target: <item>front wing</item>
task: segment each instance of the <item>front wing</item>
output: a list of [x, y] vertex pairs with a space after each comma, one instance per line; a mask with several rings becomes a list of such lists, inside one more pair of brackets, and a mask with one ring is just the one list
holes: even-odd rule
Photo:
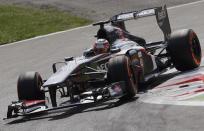
[[69, 100], [62, 103], [57, 107], [48, 107], [45, 100], [26, 100], [22, 101], [12, 102], [12, 104], [8, 106], [7, 114], [7, 118], [3, 118], [6, 119], [14, 118], [20, 116], [30, 116], [28, 115], [43, 113], [55, 110], [57, 110], [72, 107], [76, 107], [84, 105], [92, 105], [92, 104], [104, 102], [113, 99], [117, 99], [123, 97], [126, 93], [126, 86], [124, 81], [120, 81], [112, 84], [106, 87], [98, 89], [98, 90], [86, 92], [82, 93], [79, 97], [75, 99], [77, 101], [71, 101]]

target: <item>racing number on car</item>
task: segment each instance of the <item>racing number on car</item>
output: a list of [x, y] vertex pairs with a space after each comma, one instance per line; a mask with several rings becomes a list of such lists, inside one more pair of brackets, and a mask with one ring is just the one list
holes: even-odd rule
[[158, 17], [159, 21], [163, 20], [164, 18], [165, 20], [166, 14], [165, 10], [161, 10], [161, 12], [158, 12]]

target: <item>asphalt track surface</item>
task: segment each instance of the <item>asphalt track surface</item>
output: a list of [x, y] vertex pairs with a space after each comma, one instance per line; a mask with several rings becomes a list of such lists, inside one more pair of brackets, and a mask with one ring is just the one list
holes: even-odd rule
[[[131, 131], [190, 131], [194, 130], [199, 131], [203, 131], [204, 127], [204, 118], [203, 107], [178, 106], [172, 105], [161, 105], [147, 104], [140, 102], [136, 97], [134, 100], [123, 103], [111, 102], [106, 103], [106, 105], [102, 105], [91, 107], [86, 106], [81, 108], [76, 108], [68, 109], [31, 119], [23, 119], [19, 118], [11, 120], [5, 120], [7, 121], [0, 120], [0, 131], [8, 130], [25, 131], [32, 130], [47, 131], [62, 130], [66, 131], [70, 130], [77, 131], [83, 130], [84, 131], [97, 131], [95, 130], [108, 131], [113, 130], [122, 131], [126, 130]], [[38, 71], [45, 78], [52, 74], [51, 65], [54, 62], [63, 60], [63, 57], [72, 55], [73, 56], [79, 55], [83, 50], [93, 44], [94, 40], [93, 35], [94, 37], [97, 27], [85, 27], [85, 28], [64, 32], [46, 37], [41, 37], [34, 39], [0, 47], [0, 73], [1, 71], [0, 82], [1, 89], [0, 96], [0, 118], [5, 118], [7, 105], [13, 100], [17, 99], [16, 90], [16, 81], [19, 74], [26, 71]], [[200, 40], [202, 46], [203, 48], [204, 36], [204, 2], [202, 2], [175, 7], [168, 9], [171, 25], [173, 30], [187, 28], [191, 28], [196, 31]], [[156, 22], [152, 17], [141, 19], [142, 20], [128, 22], [128, 26], [133, 33], [147, 38], [147, 41], [152, 41], [161, 39], [159, 31], [156, 24]]]
[[0, 4], [10, 4], [21, 5], [32, 6], [42, 8], [46, 8], [53, 7], [64, 11], [68, 11], [78, 16], [94, 20], [95, 21], [103, 20], [104, 19], [108, 16], [114, 15], [119, 12], [130, 11], [137, 9], [137, 10], [143, 8], [148, 8], [154, 6], [159, 6], [165, 4], [167, 4], [167, 6], [171, 6], [190, 2], [197, 1], [198, 0], [0, 0]]

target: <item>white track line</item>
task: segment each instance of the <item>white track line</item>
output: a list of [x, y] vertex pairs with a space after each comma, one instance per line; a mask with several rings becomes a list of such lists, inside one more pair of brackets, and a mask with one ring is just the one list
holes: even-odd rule
[[[60, 34], [72, 31], [81, 29], [93, 26], [91, 25], [86, 25], [88, 26], [84, 26], [71, 29], [63, 31], [56, 32], [45, 35], [43, 35], [35, 37], [28, 39], [23, 40], [11, 43], [10, 44], [0, 45], [0, 48], [3, 47], [9, 46], [23, 42], [25, 42], [38, 39], [43, 38], [54, 35], [59, 34]], [[193, 2], [180, 5], [173, 6], [168, 8], [169, 9], [173, 9], [182, 7], [196, 4], [203, 3], [204, 1], [204, 0], [200, 0], [200, 1]]]
[[93, 26], [91, 25], [86, 25], [88, 26], [84, 26], [71, 29], [63, 31], [60, 31], [48, 34], [34, 37], [32, 38], [27, 39], [15, 42], [3, 45], [0, 45], [0, 48], [3, 47], [9, 46], [23, 42], [25, 42], [38, 39], [43, 38], [50, 36], [64, 33], [72, 31], [81, 29]]
[[168, 8], [169, 9], [173, 9], [182, 7], [187, 6], [193, 5], [196, 4], [203, 3], [204, 1], [204, 0], [199, 0], [201, 1], [197, 1], [193, 2], [180, 5], [173, 6]]

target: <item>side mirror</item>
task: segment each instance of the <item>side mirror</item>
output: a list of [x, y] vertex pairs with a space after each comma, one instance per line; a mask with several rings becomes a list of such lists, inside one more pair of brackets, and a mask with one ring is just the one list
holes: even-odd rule
[[73, 57], [65, 57], [64, 59], [66, 62], [74, 60], [73, 59]]
[[110, 52], [112, 53], [116, 53], [121, 51], [121, 49], [119, 48], [113, 48], [115, 49], [111, 49]]
[[91, 49], [86, 49], [88, 50], [84, 51], [83, 56], [88, 57], [94, 56], [95, 54], [92, 48], [89, 48]]
[[[65, 64], [66, 65], [68, 64], [65, 62], [57, 62], [52, 65], [53, 71], [53, 73], [56, 73], [57, 71], [57, 65]], [[58, 67], [59, 70], [59, 65]]]

